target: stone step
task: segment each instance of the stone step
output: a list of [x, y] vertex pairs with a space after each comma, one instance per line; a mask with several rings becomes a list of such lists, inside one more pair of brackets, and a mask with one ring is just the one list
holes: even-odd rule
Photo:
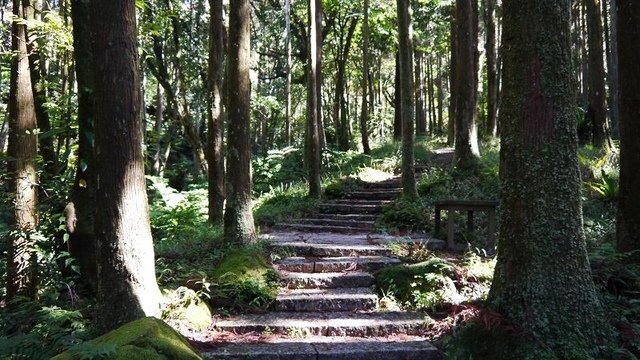
[[340, 204], [363, 205], [383, 205], [390, 204], [394, 201], [390, 200], [380, 200], [360, 199], [338, 199], [325, 203], [326, 204]]
[[373, 229], [367, 229], [359, 227], [344, 226], [330, 225], [320, 225], [308, 224], [293, 222], [289, 222], [285, 223], [279, 223], [275, 225], [276, 228], [281, 229], [288, 229], [301, 231], [306, 232], [320, 232], [343, 233], [352, 233], [371, 232]]
[[269, 246], [273, 249], [281, 249], [281, 250], [293, 253], [298, 256], [331, 257], [364, 256], [387, 256], [391, 255], [391, 250], [384, 246], [378, 245], [367, 245], [353, 244], [353, 245], [313, 243], [297, 242], [280, 242], [276, 243], [271, 243]]
[[293, 289], [295, 290], [284, 289], [277, 297], [275, 301], [275, 307], [276, 311], [306, 312], [345, 311], [372, 310], [376, 308], [378, 299], [377, 295], [371, 287], [363, 288], [314, 289]]
[[318, 289], [337, 288], [354, 288], [369, 287], [374, 285], [375, 279], [370, 273], [353, 271], [355, 272], [325, 273], [307, 273], [285, 272], [281, 272], [281, 282], [285, 288], [292, 289], [309, 289], [314, 288]]
[[345, 195], [346, 198], [354, 199], [367, 200], [392, 200], [397, 198], [401, 196], [402, 192], [402, 188], [391, 188], [387, 189], [375, 189], [359, 191], [353, 191], [346, 194]]
[[313, 216], [316, 218], [321, 219], [325, 219], [345, 221], [371, 221], [375, 222], [378, 217], [377, 215], [359, 214], [326, 214], [320, 213]]
[[286, 334], [293, 329], [298, 329], [302, 333], [308, 336], [332, 336], [371, 337], [386, 336], [402, 334], [407, 335], [420, 335], [424, 333], [428, 324], [433, 321], [425, 314], [417, 312], [375, 312], [365, 313], [343, 312], [328, 312], [324, 313], [314, 312], [293, 313], [289, 312], [274, 312], [263, 314], [244, 314], [215, 322], [215, 329], [240, 334], [244, 334], [253, 332], [262, 333], [269, 331], [275, 334]]
[[344, 338], [339, 341], [319, 342], [299, 341], [293, 341], [273, 343], [232, 343], [202, 352], [203, 360], [239, 360], [243, 359], [264, 360], [391, 360], [438, 360], [443, 359], [443, 354], [429, 342], [423, 339], [415, 341], [391, 341], [387, 339], [364, 339], [353, 340]]
[[360, 228], [368, 230], [373, 229], [375, 225], [375, 221], [353, 220], [330, 219], [318, 218], [308, 218], [304, 219], [297, 219], [293, 221], [299, 224], [319, 225], [334, 226], [345, 227]]
[[346, 203], [338, 204], [327, 203], [318, 205], [320, 212], [324, 213], [345, 214], [378, 214], [382, 211], [383, 205], [381, 204], [352, 204]]
[[395, 189], [402, 188], [401, 181], [401, 177], [396, 177], [398, 178], [393, 178], [385, 181], [368, 183], [363, 186], [367, 189]]
[[316, 258], [292, 257], [279, 260], [275, 265], [277, 269], [292, 272], [304, 272], [311, 273], [353, 271], [357, 270], [374, 271], [384, 267], [397, 265], [401, 263], [399, 259], [383, 256], [360, 256], [356, 257], [332, 257]]

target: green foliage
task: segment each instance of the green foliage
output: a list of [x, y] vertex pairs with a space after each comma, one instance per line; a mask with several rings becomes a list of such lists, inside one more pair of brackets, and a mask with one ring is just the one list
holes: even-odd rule
[[378, 220], [378, 225], [387, 228], [396, 228], [399, 230], [426, 231], [428, 226], [428, 222], [431, 217], [431, 211], [424, 201], [419, 200], [413, 201], [405, 199], [401, 199], [383, 207], [381, 216]]
[[303, 164], [303, 154], [302, 149], [291, 147], [278, 150], [269, 150], [266, 156], [254, 158], [252, 163], [253, 175], [253, 189], [254, 193], [259, 195], [282, 186], [287, 186], [292, 183], [302, 181], [306, 175]]
[[64, 310], [56, 306], [43, 306], [31, 301], [19, 299], [6, 308], [0, 310], [0, 359], [48, 359], [52, 356], [86, 339], [87, 334], [86, 329], [87, 323], [79, 311]]
[[327, 184], [324, 189], [324, 194], [327, 198], [334, 199], [339, 199], [344, 197], [348, 193], [362, 187], [363, 183], [358, 177], [345, 176]]
[[287, 188], [280, 187], [274, 188], [269, 192], [264, 194], [254, 202], [254, 219], [257, 223], [266, 225], [268, 226], [283, 220], [293, 218], [298, 218], [313, 211], [317, 204], [317, 200], [307, 197], [308, 189], [303, 185], [298, 185]]
[[599, 181], [593, 181], [585, 182], [586, 186], [600, 195], [603, 200], [610, 201], [616, 200], [619, 192], [618, 179], [602, 170], [601, 171], [601, 175]]
[[211, 301], [215, 305], [239, 309], [266, 309], [275, 299], [279, 291], [279, 275], [269, 264], [262, 249], [256, 248], [240, 248], [226, 254], [223, 260], [212, 270], [211, 277], [212, 284], [211, 289]]

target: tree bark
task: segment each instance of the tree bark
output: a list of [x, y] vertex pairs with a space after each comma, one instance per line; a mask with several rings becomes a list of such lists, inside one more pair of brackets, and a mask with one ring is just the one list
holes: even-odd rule
[[496, 4], [496, 0], [486, 0], [485, 5], [486, 39], [485, 47], [487, 63], [487, 134], [495, 137], [497, 134], [497, 120], [498, 98], [499, 89], [497, 65], [496, 29], [495, 12]]
[[422, 56], [418, 51], [414, 51], [415, 65], [414, 64], [415, 69], [414, 74], [415, 72], [415, 112], [416, 132], [416, 136], [426, 136], [427, 132], [427, 119], [425, 111], [425, 107], [423, 93], [423, 89], [427, 86], [423, 86], [423, 80], [422, 76], [423, 72], [422, 63], [423, 63]]
[[306, 134], [305, 149], [309, 182], [309, 196], [313, 198], [320, 198], [321, 194], [320, 172], [321, 165], [319, 127], [321, 111], [320, 74], [321, 70], [322, 32], [322, 4], [321, 0], [309, 0], [308, 6], [309, 28], [309, 32], [308, 81], [307, 97], [308, 101], [307, 128]]
[[369, 144], [368, 128], [369, 118], [369, 103], [368, 99], [369, 81], [369, 0], [364, 0], [364, 16], [362, 28], [363, 43], [362, 46], [362, 105], [360, 119], [360, 126], [363, 149], [364, 154], [370, 154], [371, 150]]
[[441, 56], [438, 56], [437, 71], [437, 77], [436, 81], [437, 91], [437, 127], [435, 133], [437, 135], [441, 135], [443, 130], [443, 126], [444, 102], [444, 81], [443, 83], [444, 74], [442, 64], [442, 60]]
[[357, 25], [357, 18], [352, 18], [348, 23], [348, 27], [346, 36], [343, 42], [342, 35], [339, 44], [338, 55], [336, 59], [336, 65], [337, 69], [336, 78], [335, 99], [336, 103], [336, 116], [339, 124], [338, 139], [338, 146], [341, 151], [348, 151], [351, 147], [351, 126], [349, 122], [348, 109], [345, 98], [346, 76], [346, 67], [348, 62], [352, 39]]
[[94, 117], [94, 61], [92, 48], [92, 36], [90, 12], [90, 0], [71, 0], [71, 14], [73, 22], [73, 33], [76, 76], [78, 91], [78, 162], [71, 196], [72, 202], [68, 207], [68, 211], [73, 209], [73, 213], [67, 213], [67, 230], [70, 234], [69, 243], [69, 254], [76, 259], [80, 268], [82, 278], [92, 289], [97, 290], [97, 275], [94, 221], [96, 182], [96, 168], [94, 143], [95, 139]]
[[252, 210], [251, 191], [250, 111], [250, 100], [251, 86], [249, 73], [250, 57], [250, 27], [251, 17], [249, 0], [235, 0], [230, 3], [229, 28], [229, 47], [227, 63], [228, 117], [227, 168], [226, 186], [227, 202], [224, 218], [224, 236], [227, 242], [244, 244], [256, 242], [256, 236]]
[[393, 133], [393, 137], [394, 141], [402, 141], [402, 100], [401, 77], [399, 51], [395, 57], [395, 65], [394, 88], [394, 114]]
[[[640, 132], [640, 73], [637, 67], [640, 61], [640, 10], [636, 1], [630, 0], [618, 0], [617, 22], [619, 59], [620, 111], [620, 176], [617, 223], [617, 249], [620, 253], [640, 249], [640, 193], [637, 186], [640, 174]], [[639, 262], [640, 256], [635, 256], [634, 261]]]
[[489, 306], [503, 316], [506, 322], [520, 328], [517, 343], [509, 342], [509, 358], [527, 359], [552, 358], [594, 358], [593, 349], [607, 341], [609, 332], [593, 283], [582, 229], [581, 184], [578, 166], [574, 93], [571, 86], [570, 17], [570, 0], [543, 2], [535, 0], [505, 0], [503, 4], [504, 14], [504, 56], [503, 101], [501, 111], [501, 218], [496, 269], [488, 300]]
[[208, 221], [213, 224], [223, 224], [223, 217], [225, 193], [224, 182], [225, 171], [224, 162], [224, 146], [223, 142], [224, 124], [223, 93], [222, 86], [224, 69], [223, 65], [225, 49], [224, 44], [224, 34], [223, 5], [222, 0], [209, 0], [211, 14], [210, 18], [208, 72], [208, 98], [209, 102], [208, 113], [207, 149], [208, 167]]
[[456, 18], [457, 28], [456, 55], [457, 61], [456, 70], [457, 76], [456, 87], [457, 93], [456, 97], [455, 140], [454, 162], [456, 167], [463, 169], [469, 169], [475, 166], [479, 157], [479, 149], [477, 135], [477, 109], [476, 105], [477, 97], [477, 63], [476, 59], [478, 31], [477, 24], [474, 18], [478, 7], [474, 0], [456, 0]]
[[9, 127], [8, 152], [10, 160], [7, 164], [11, 188], [15, 195], [14, 202], [14, 231], [9, 237], [9, 246], [7, 254], [7, 299], [12, 300], [19, 296], [35, 299], [37, 292], [37, 271], [34, 233], [38, 224], [37, 169], [37, 121], [29, 65], [27, 46], [27, 25], [20, 20], [25, 18], [25, 10], [20, 0], [13, 0], [13, 14], [15, 18], [12, 24], [11, 32], [13, 56], [11, 66], [9, 106]]
[[610, 140], [607, 128], [606, 103], [605, 80], [605, 76], [603, 54], [603, 30], [601, 17], [600, 0], [586, 0], [588, 36], [589, 54], [589, 103], [587, 113], [592, 122], [593, 146], [600, 147], [610, 148]]
[[287, 100], [286, 104], [285, 135], [287, 145], [292, 145], [292, 96], [291, 92], [292, 78], [292, 58], [291, 35], [291, 0], [285, 0], [285, 20], [286, 42], [286, 51], [287, 55], [286, 70], [287, 75], [286, 94]]
[[458, 31], [457, 29], [458, 25], [457, 24], [458, 20], [456, 10], [456, 6], [455, 4], [451, 6], [451, 14], [450, 35], [451, 49], [449, 65], [449, 74], [450, 92], [447, 135], [447, 142], [450, 146], [455, 144], [456, 123], [457, 115], [458, 81], [457, 68], [458, 64], [457, 55], [458, 42], [457, 35]]
[[399, 46], [399, 53], [401, 93], [401, 108], [395, 111], [401, 110], [402, 120], [402, 178], [403, 196], [409, 200], [413, 200], [417, 199], [417, 193], [415, 177], [414, 135], [414, 121], [413, 90], [414, 86], [413, 81], [413, 35], [411, 19], [410, 0], [397, 0], [397, 6]]
[[618, 70], [619, 56], [617, 36], [617, 0], [611, 0], [607, 5], [606, 1], [603, 5], [605, 7], [609, 7], [610, 16], [609, 31], [609, 52], [608, 77], [608, 83], [610, 94], [609, 99], [611, 130], [611, 136], [616, 139], [620, 139], [619, 124], [619, 74]]
[[97, 320], [99, 329], [106, 331], [141, 317], [159, 315], [161, 295], [156, 282], [153, 243], [149, 223], [140, 118], [140, 81], [136, 40], [136, 25], [135, 4], [134, 0], [114, 0], [110, 1], [92, 1], [90, 13], [94, 37], [95, 85], [95, 110], [96, 194], [95, 226], [98, 265]]

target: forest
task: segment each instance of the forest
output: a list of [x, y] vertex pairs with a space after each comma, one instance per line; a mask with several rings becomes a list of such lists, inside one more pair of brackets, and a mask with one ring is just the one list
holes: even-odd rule
[[640, 359], [640, 181], [640, 3], [634, 0], [137, 0], [1, 0], [0, 13], [0, 359]]

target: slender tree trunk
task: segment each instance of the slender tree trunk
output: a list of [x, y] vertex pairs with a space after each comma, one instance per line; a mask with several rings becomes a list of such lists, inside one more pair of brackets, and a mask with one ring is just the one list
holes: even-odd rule
[[250, 28], [251, 16], [249, 0], [235, 0], [230, 3], [229, 28], [229, 47], [227, 63], [228, 114], [229, 118], [228, 135], [226, 193], [227, 203], [224, 216], [224, 236], [229, 243], [252, 243], [256, 241], [256, 236], [252, 210], [251, 191], [251, 162], [250, 139], [250, 89], [251, 85], [249, 73], [250, 59]]
[[427, 132], [427, 123], [426, 114], [424, 108], [425, 107], [423, 94], [423, 90], [425, 87], [422, 82], [423, 82], [422, 73], [423, 75], [422, 62], [422, 56], [418, 51], [414, 51], [415, 65], [414, 63], [415, 71], [415, 88], [414, 90], [415, 106], [416, 136], [426, 136]]
[[224, 146], [223, 142], [224, 124], [223, 94], [222, 83], [224, 69], [223, 65], [225, 49], [224, 44], [224, 34], [223, 5], [222, 0], [209, 0], [211, 13], [209, 35], [208, 83], [209, 99], [207, 146], [208, 168], [208, 219], [211, 224], [223, 224], [223, 212], [225, 195], [224, 182]]
[[488, 301], [491, 308], [520, 329], [515, 342], [496, 339], [500, 344], [509, 343], [508, 353], [510, 358], [526, 359], [553, 358], [594, 358], [593, 350], [608, 341], [609, 332], [592, 280], [582, 225], [582, 212], [580, 196], [580, 177], [578, 168], [574, 93], [571, 88], [570, 27], [570, 0], [559, 0], [545, 3], [535, 0], [504, 0], [504, 93], [501, 114], [502, 121], [501, 174], [502, 181], [498, 259]]
[[[617, 224], [617, 251], [626, 252], [640, 249], [640, 194], [638, 190], [638, 179], [640, 175], [640, 128], [640, 73], [637, 68], [640, 61], [640, 9], [636, 1], [630, 0], [617, 0], [618, 5], [617, 16], [617, 43], [619, 54], [620, 110], [620, 177]], [[640, 263], [640, 256], [636, 256], [633, 260]]]
[[617, 14], [617, 0], [610, 0], [609, 4], [604, 3], [605, 7], [609, 6], [610, 12], [609, 37], [609, 47], [610, 59], [608, 69], [608, 82], [610, 94], [609, 101], [611, 124], [611, 134], [613, 138], [620, 139], [619, 123], [620, 112], [619, 97], [619, 74], [618, 70], [619, 56], [617, 36], [617, 25], [618, 21]]
[[434, 84], [435, 82], [434, 77], [433, 62], [432, 55], [428, 57], [427, 67], [428, 89], [426, 94], [428, 98], [430, 115], [430, 127], [429, 127], [431, 135], [435, 134], [436, 123], [437, 119], [436, 110], [436, 104], [434, 90]]
[[136, 35], [135, 5], [133, 0], [113, 0], [108, 2], [92, 1], [90, 14], [94, 36], [95, 86], [95, 111], [96, 187], [95, 233], [97, 242], [98, 316], [97, 320], [100, 328], [106, 331], [140, 317], [159, 315], [161, 295], [156, 282], [153, 243], [149, 223], [148, 210], [142, 148], [142, 133], [140, 123], [140, 89]]
[[370, 154], [371, 150], [370, 150], [368, 134], [369, 112], [369, 105], [367, 96], [369, 95], [369, 36], [369, 0], [364, 0], [364, 15], [362, 33], [363, 38], [362, 51], [362, 106], [360, 118], [360, 126], [363, 149], [364, 154]]
[[286, 93], [287, 101], [286, 105], [285, 136], [287, 145], [292, 145], [292, 98], [291, 94], [292, 76], [292, 61], [291, 38], [291, 23], [290, 19], [291, 7], [291, 0], [285, 0], [285, 11], [286, 51], [287, 55], [286, 72], [287, 76]]
[[7, 142], [9, 133], [9, 122], [8, 113], [7, 115], [4, 119], [0, 128], [0, 152], [4, 152], [6, 149]]
[[307, 129], [306, 133], [305, 150], [309, 180], [309, 196], [313, 198], [320, 198], [321, 194], [320, 172], [321, 165], [319, 127], [321, 113], [321, 105], [320, 76], [321, 69], [322, 33], [322, 4], [321, 0], [309, 0], [308, 6], [309, 28], [309, 40], [308, 89], [307, 96], [308, 100]]
[[457, 26], [458, 19], [456, 11], [456, 5], [454, 4], [451, 8], [451, 17], [450, 34], [451, 48], [449, 73], [450, 92], [447, 137], [447, 143], [450, 145], [454, 145], [456, 137], [455, 135], [456, 131], [457, 108], [458, 88], [458, 76], [457, 72], [458, 62], [457, 58], [458, 38], [458, 34]]
[[477, 109], [476, 105], [477, 97], [477, 73], [476, 69], [477, 63], [476, 59], [478, 30], [474, 19], [474, 15], [477, 5], [474, 0], [456, 0], [457, 46], [456, 56], [457, 60], [457, 77], [456, 86], [457, 94], [455, 145], [455, 166], [464, 169], [469, 169], [475, 165], [479, 156], [479, 149], [477, 135]]
[[597, 147], [604, 147], [608, 149], [610, 146], [610, 139], [607, 129], [605, 80], [605, 76], [603, 54], [603, 30], [601, 18], [600, 0], [586, 0], [589, 52], [589, 66], [590, 70], [589, 87], [589, 100], [588, 113], [593, 125], [593, 144]]
[[94, 219], [96, 188], [96, 168], [94, 144], [95, 135], [94, 120], [94, 63], [92, 47], [92, 35], [90, 13], [90, 0], [71, 0], [71, 14], [73, 22], [73, 33], [76, 76], [78, 86], [78, 162], [71, 197], [72, 201], [65, 210], [67, 229], [70, 235], [69, 242], [69, 253], [77, 260], [84, 282], [96, 291], [97, 287], [97, 266], [94, 224]]
[[402, 178], [403, 196], [408, 199], [413, 200], [417, 198], [417, 193], [415, 177], [414, 136], [414, 122], [413, 89], [413, 37], [410, 0], [397, 0], [397, 9], [399, 33], [399, 50], [401, 85], [401, 106], [400, 110], [402, 115]]
[[436, 135], [441, 135], [443, 130], [444, 100], [444, 81], [443, 83], [444, 74], [442, 64], [442, 60], [441, 56], [438, 56], [437, 77], [437, 103], [438, 101], [437, 108], [438, 113], [437, 120], [437, 128], [435, 132]]
[[340, 47], [336, 61], [337, 69], [335, 94], [337, 111], [340, 126], [340, 130], [338, 138], [338, 145], [341, 150], [345, 151], [350, 149], [351, 145], [351, 125], [349, 121], [348, 107], [345, 100], [346, 76], [346, 67], [348, 62], [352, 39], [357, 25], [357, 18], [353, 18], [349, 23], [346, 37], [344, 43], [340, 42]]
[[486, 39], [485, 47], [487, 62], [487, 134], [495, 137], [497, 134], [497, 118], [498, 96], [499, 87], [497, 69], [496, 25], [495, 16], [496, 0], [485, 0], [485, 5]]
[[395, 57], [395, 66], [394, 89], [394, 114], [393, 137], [394, 141], [401, 141], [402, 137], [402, 100], [401, 79], [400, 62], [399, 51]]
[[26, 24], [19, 19], [25, 19], [25, 10], [19, 0], [13, 0], [14, 20], [11, 27], [13, 57], [11, 67], [9, 106], [9, 137], [8, 153], [10, 160], [8, 164], [8, 172], [10, 176], [10, 187], [14, 193], [14, 219], [15, 231], [9, 237], [9, 248], [7, 254], [7, 299], [12, 300], [19, 296], [35, 299], [37, 292], [37, 256], [35, 250], [35, 231], [38, 224], [38, 207], [37, 186], [38, 182], [36, 158], [37, 154], [37, 120], [29, 67]]
[[154, 128], [156, 140], [156, 146], [155, 153], [153, 159], [153, 173], [156, 177], [161, 175], [163, 167], [164, 167], [162, 143], [162, 129], [164, 121], [164, 103], [163, 96], [164, 98], [163, 90], [162, 86], [159, 84], [157, 85], [156, 98], [155, 124]]

